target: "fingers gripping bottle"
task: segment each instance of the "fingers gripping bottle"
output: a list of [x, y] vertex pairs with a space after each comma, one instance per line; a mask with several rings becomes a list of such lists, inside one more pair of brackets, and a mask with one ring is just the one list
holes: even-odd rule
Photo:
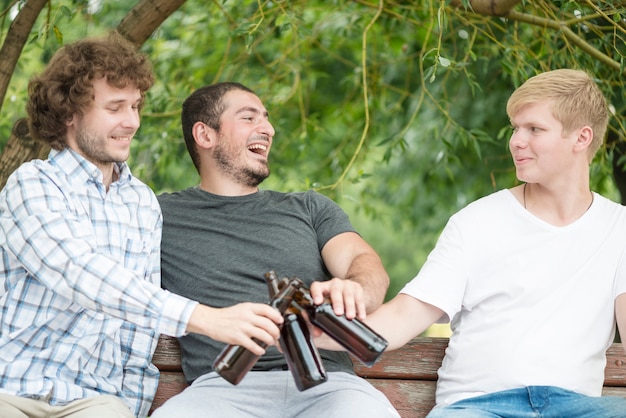
[[285, 278], [279, 280], [273, 272], [268, 272], [266, 276], [271, 293], [283, 288], [287, 282], [292, 283], [299, 289], [294, 296], [294, 304], [305, 310], [308, 314], [310, 322], [321, 329], [360, 361], [367, 366], [373, 365], [389, 344], [385, 339], [357, 318], [351, 320], [343, 316], [339, 316], [334, 313], [330, 302], [327, 298], [323, 304], [315, 305], [309, 290], [299, 278], [295, 277], [290, 280]]
[[[227, 345], [218, 356], [213, 363], [213, 367], [216, 372], [226, 380], [236, 386], [252, 368], [260, 356], [253, 353], [242, 346], [232, 345]], [[297, 289], [295, 280], [291, 280], [280, 289], [271, 300], [270, 305], [277, 309], [283, 315], [293, 301], [293, 297]], [[267, 345], [256, 339], [252, 339], [264, 349]]]
[[367, 366], [372, 366], [380, 356], [386, 348], [388, 344], [386, 340], [357, 318], [352, 319], [348, 319], [343, 315], [339, 316], [334, 313], [331, 303], [328, 299], [323, 303], [319, 305], [315, 304], [308, 289], [303, 285], [302, 281], [296, 278], [299, 282], [298, 286], [299, 288], [294, 297], [294, 302], [303, 308], [307, 311], [311, 323], [318, 327], [357, 358], [360, 361]]

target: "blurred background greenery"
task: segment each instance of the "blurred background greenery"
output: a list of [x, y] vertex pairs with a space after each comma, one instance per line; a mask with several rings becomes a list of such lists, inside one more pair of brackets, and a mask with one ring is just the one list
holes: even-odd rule
[[[142, 48], [151, 58], [158, 80], [148, 95], [141, 128], [134, 141], [130, 163], [133, 172], [158, 193], [196, 185], [199, 180], [185, 149], [178, 122], [182, 100], [197, 87], [219, 81], [239, 81], [256, 91], [268, 109], [276, 132], [271, 158], [272, 175], [262, 187], [286, 191], [314, 188], [339, 202], [367, 241], [379, 252], [392, 279], [388, 299], [397, 293], [419, 270], [450, 215], [474, 199], [517, 183], [508, 151], [509, 123], [504, 109], [511, 92], [528, 77], [548, 69], [581, 68], [595, 76], [615, 112], [608, 140], [591, 167], [593, 189], [618, 202], [624, 132], [624, 54], [626, 50], [626, 11], [623, 1], [519, 1], [505, 18], [467, 11], [468, 1], [452, 1], [298, 0], [287, 1], [249, 0], [188, 0], [155, 31]], [[17, 64], [2, 105], [0, 121], [0, 150], [5, 147], [15, 121], [24, 115], [28, 78], [40, 71], [60, 44], [102, 33], [117, 26], [135, 4], [126, 0], [50, 0], [42, 11]], [[0, 0], [0, 37], [5, 42], [11, 22], [28, 1]], [[445, 334], [445, 327], [433, 331]]]

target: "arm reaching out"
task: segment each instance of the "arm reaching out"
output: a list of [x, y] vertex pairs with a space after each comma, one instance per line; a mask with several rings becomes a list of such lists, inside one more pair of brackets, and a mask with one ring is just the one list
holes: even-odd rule
[[[366, 324], [388, 341], [389, 344], [386, 351], [394, 350], [400, 348], [413, 338], [419, 335], [444, 314], [442, 310], [405, 294], [399, 294], [392, 300], [384, 304], [378, 309], [367, 316]], [[316, 345], [320, 348], [329, 350], [342, 351], [342, 347], [326, 334], [316, 335]]]
[[409, 341], [423, 332], [444, 314], [442, 310], [434, 306], [421, 301], [411, 296], [401, 293], [368, 316], [365, 322], [373, 329], [386, 339], [389, 343], [387, 350], [393, 350], [401, 347]]

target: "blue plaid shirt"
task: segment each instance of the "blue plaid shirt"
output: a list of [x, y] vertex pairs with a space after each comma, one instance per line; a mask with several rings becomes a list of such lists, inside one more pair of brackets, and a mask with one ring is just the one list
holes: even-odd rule
[[101, 173], [95, 166], [73, 151], [51, 151], [48, 161], [36, 160], [22, 165], [10, 178], [0, 194], [0, 392], [48, 401], [52, 406], [99, 394], [111, 394], [123, 398], [137, 417], [146, 417], [158, 383], [158, 371], [150, 362], [160, 333], [182, 336], [196, 303], [160, 289], [160, 245], [162, 217], [155, 195], [147, 186], [132, 176], [126, 164], [116, 164], [117, 179], [106, 192]]

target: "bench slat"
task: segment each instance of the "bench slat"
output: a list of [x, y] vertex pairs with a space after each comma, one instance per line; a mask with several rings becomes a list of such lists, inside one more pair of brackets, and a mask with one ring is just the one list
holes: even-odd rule
[[[370, 369], [353, 358], [356, 373], [366, 379], [385, 394], [400, 413], [402, 418], [423, 418], [433, 408], [437, 375], [448, 342], [448, 338], [437, 338], [417, 337], [400, 349], [384, 353], [379, 360]], [[174, 395], [182, 391], [187, 385], [184, 378], [180, 362], [180, 349], [177, 339], [162, 335], [153, 358], [153, 362], [161, 372], [157, 393], [150, 412]], [[607, 361], [603, 394], [609, 396], [619, 396], [626, 397], [626, 356], [622, 344], [615, 343], [607, 352]]]
[[448, 341], [448, 338], [434, 338], [420, 337], [412, 340], [400, 349], [384, 353], [376, 363], [371, 367], [365, 366], [357, 360], [353, 358], [355, 372], [360, 376], [370, 379], [379, 378], [426, 380], [437, 381], [437, 371], [442, 361]]
[[169, 371], [182, 372], [181, 361], [181, 352], [179, 343], [176, 338], [163, 335], [161, 335], [159, 339], [157, 347], [153, 356], [153, 364], [161, 371]]
[[607, 364], [605, 370], [605, 379], [604, 386], [616, 386], [621, 387], [626, 386], [626, 353], [624, 350], [622, 343], [614, 343], [607, 351]]
[[177, 372], [169, 371], [162, 371], [160, 374], [158, 388], [149, 413], [150, 414], [157, 408], [161, 406], [165, 401], [184, 390], [187, 386], [187, 384], [182, 371]]

